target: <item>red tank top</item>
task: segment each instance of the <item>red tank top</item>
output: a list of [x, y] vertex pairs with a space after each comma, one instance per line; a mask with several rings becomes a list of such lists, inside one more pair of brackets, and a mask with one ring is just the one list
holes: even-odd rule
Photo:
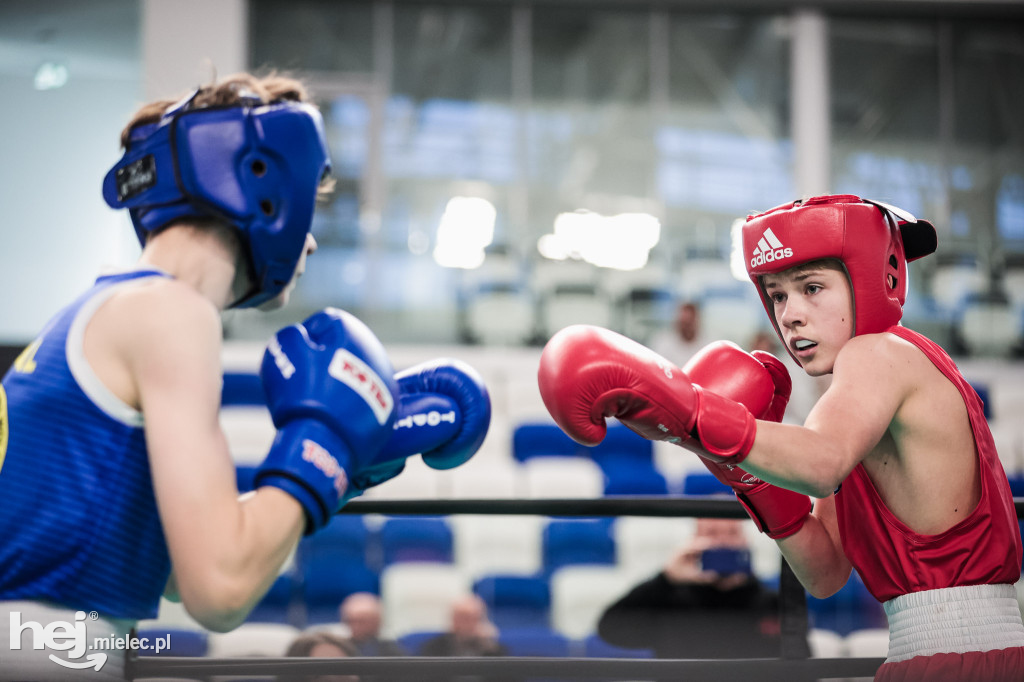
[[977, 506], [971, 514], [953, 527], [937, 535], [923, 535], [912, 530], [894, 516], [880, 497], [862, 464], [858, 464], [844, 481], [835, 496], [839, 530], [844, 551], [872, 595], [883, 602], [906, 593], [939, 588], [980, 584], [1013, 584], [1019, 579], [1022, 560], [1021, 536], [1012, 496], [977, 394], [963, 377], [950, 357], [936, 344], [920, 334], [898, 325], [886, 330], [917, 346], [959, 390], [965, 403], [976, 445], [980, 469], [981, 495]]

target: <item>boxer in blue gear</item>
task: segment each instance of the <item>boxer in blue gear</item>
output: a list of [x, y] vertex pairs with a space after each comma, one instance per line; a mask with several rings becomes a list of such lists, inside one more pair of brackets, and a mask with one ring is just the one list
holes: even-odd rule
[[[34, 649], [52, 623], [88, 628], [89, 644], [94, 636], [123, 636], [136, 620], [155, 616], [161, 593], [180, 600], [194, 620], [212, 631], [226, 631], [240, 624], [269, 588], [305, 531], [322, 524], [345, 500], [399, 472], [406, 457], [427, 451], [428, 463], [452, 467], [472, 455], [487, 429], [488, 406], [482, 382], [409, 388], [402, 374], [395, 375], [378, 342], [358, 321], [328, 310], [306, 321], [318, 339], [317, 324], [342, 322], [345, 338], [322, 353], [333, 359], [341, 347], [372, 370], [393, 401], [389, 410], [374, 406], [333, 384], [332, 366], [317, 354], [288, 360], [312, 374], [304, 377], [303, 389], [278, 393], [288, 399], [273, 398], [282, 435], [267, 457], [261, 487], [240, 497], [235, 480], [235, 467], [218, 419], [222, 385], [220, 312], [236, 306], [266, 309], [286, 304], [307, 257], [317, 249], [309, 228], [322, 179], [331, 168], [319, 115], [296, 80], [239, 74], [175, 100], [156, 101], [140, 108], [122, 136], [125, 156], [110, 171], [103, 186], [104, 197], [115, 208], [127, 208], [143, 248], [136, 268], [104, 277], [45, 326], [0, 384], [0, 679], [76, 679], [76, 671], [50, 659], [59, 655], [66, 664], [90, 663], [94, 653], [103, 653], [102, 671], [88, 670], [92, 679], [123, 678], [124, 650], [93, 652], [75, 659], [78, 650]], [[280, 348], [297, 349], [276, 336]], [[354, 483], [346, 489], [338, 472]]]

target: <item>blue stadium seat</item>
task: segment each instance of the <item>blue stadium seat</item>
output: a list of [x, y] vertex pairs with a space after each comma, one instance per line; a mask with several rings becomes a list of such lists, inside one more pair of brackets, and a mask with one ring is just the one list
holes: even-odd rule
[[571, 640], [549, 628], [511, 628], [500, 631], [499, 642], [507, 649], [509, 656], [566, 657], [570, 655]]
[[394, 517], [385, 521], [378, 534], [383, 567], [398, 562], [436, 562], [449, 563], [453, 562], [454, 546], [453, 532], [444, 518]]
[[625, 495], [666, 495], [668, 491], [668, 485], [664, 476], [652, 466], [639, 462], [631, 466], [625, 461], [605, 470], [606, 478], [604, 492], [604, 496]]
[[634, 466], [645, 466], [653, 468], [654, 464], [654, 453], [653, 442], [644, 438], [618, 422], [611, 422], [608, 426], [605, 438], [596, 446], [583, 448], [585, 452], [604, 469], [628, 463]]
[[683, 481], [683, 495], [706, 495], [725, 494], [731, 496], [733, 495], [732, 488], [718, 480], [714, 475], [706, 471], [690, 471], [686, 475]]
[[221, 399], [222, 406], [258, 406], [267, 404], [261, 380], [258, 374], [253, 373], [225, 372], [223, 378], [223, 385]]
[[246, 618], [246, 622], [292, 623], [292, 605], [296, 597], [297, 587], [295, 580], [289, 574], [282, 574], [277, 578], [268, 591]]
[[551, 519], [542, 534], [542, 563], [544, 572], [549, 575], [563, 566], [578, 564], [614, 564], [616, 560], [614, 539], [612, 533], [613, 519]]
[[[204, 657], [208, 651], [208, 634], [203, 631], [180, 628], [154, 626], [138, 630], [137, 637], [141, 640], [145, 640], [147, 644], [146, 648], [138, 650], [139, 655], [144, 656]], [[159, 653], [154, 649], [158, 644], [158, 638], [164, 647]]]
[[320, 560], [309, 562], [303, 568], [301, 593], [305, 611], [305, 625], [324, 623], [337, 623], [340, 619], [339, 608], [342, 601], [351, 594], [358, 592], [380, 593], [380, 584], [379, 575], [364, 564], [347, 561], [335, 561], [325, 560], [321, 554]]
[[528, 422], [517, 425], [513, 430], [512, 451], [513, 457], [516, 461], [523, 462], [533, 457], [548, 456], [575, 457], [584, 455], [584, 449], [567, 435], [553, 422]]
[[300, 592], [305, 624], [314, 623], [337, 622], [339, 618], [338, 607], [345, 597], [355, 592], [368, 592], [380, 594], [379, 577], [371, 562], [370, 535], [362, 516], [341, 514], [332, 518], [328, 525], [316, 533], [301, 540], [296, 553], [296, 568], [301, 580]]
[[984, 418], [985, 417], [987, 421], [992, 419], [992, 411], [988, 385], [977, 381], [971, 381], [970, 384], [977, 393], [982, 402]]
[[845, 585], [836, 594], [824, 599], [818, 599], [808, 595], [806, 600], [810, 627], [832, 631], [844, 636], [855, 630], [887, 627], [887, 621], [882, 606], [868, 591], [858, 573], [854, 571]]
[[254, 489], [254, 478], [258, 470], [258, 466], [240, 465], [236, 465], [236, 481], [237, 487], [240, 493], [248, 492]]
[[541, 576], [529, 576], [496, 574], [482, 577], [474, 583], [473, 590], [487, 605], [490, 619], [499, 629], [527, 627], [550, 627], [551, 589], [547, 579]]
[[378, 561], [371, 543], [371, 535], [362, 516], [341, 514], [334, 516], [324, 528], [300, 541], [297, 551], [296, 560], [300, 567], [314, 561], [352, 562], [372, 566]]
[[418, 631], [408, 633], [398, 637], [396, 641], [409, 655], [419, 655], [421, 648], [425, 642], [443, 633], [440, 631]]
[[584, 656], [592, 658], [638, 658], [642, 659], [653, 658], [654, 654], [653, 650], [647, 649], [633, 649], [620, 647], [607, 643], [596, 634], [593, 634], [586, 637], [583, 642], [584, 648]]

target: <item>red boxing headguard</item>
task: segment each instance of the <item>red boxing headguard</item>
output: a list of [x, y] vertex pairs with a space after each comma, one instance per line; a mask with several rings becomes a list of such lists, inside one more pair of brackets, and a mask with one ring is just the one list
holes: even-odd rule
[[781, 339], [782, 334], [774, 315], [774, 308], [760, 281], [762, 275], [778, 273], [798, 265], [820, 259], [837, 259], [844, 265], [852, 288], [856, 335], [881, 332], [900, 321], [907, 292], [907, 263], [935, 251], [937, 243], [935, 226], [897, 208], [851, 195], [828, 195], [793, 202], [747, 218], [742, 231], [743, 252], [748, 273], [758, 290], [767, 312]]

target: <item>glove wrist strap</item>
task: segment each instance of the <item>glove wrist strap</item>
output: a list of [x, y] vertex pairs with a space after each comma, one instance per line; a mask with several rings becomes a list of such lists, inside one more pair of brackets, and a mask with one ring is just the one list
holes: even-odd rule
[[255, 486], [271, 485], [291, 494], [302, 506], [307, 516], [307, 534], [325, 526], [338, 510], [350, 485], [348, 472], [351, 460], [351, 453], [341, 437], [322, 423], [310, 418], [287, 422], [278, 432], [270, 451], [255, 476]]
[[746, 407], [739, 403], [706, 390], [697, 385], [693, 385], [699, 400], [695, 427], [697, 436], [705, 451], [720, 461], [727, 461], [731, 464], [738, 464], [744, 460], [752, 447], [756, 433], [756, 421]]

